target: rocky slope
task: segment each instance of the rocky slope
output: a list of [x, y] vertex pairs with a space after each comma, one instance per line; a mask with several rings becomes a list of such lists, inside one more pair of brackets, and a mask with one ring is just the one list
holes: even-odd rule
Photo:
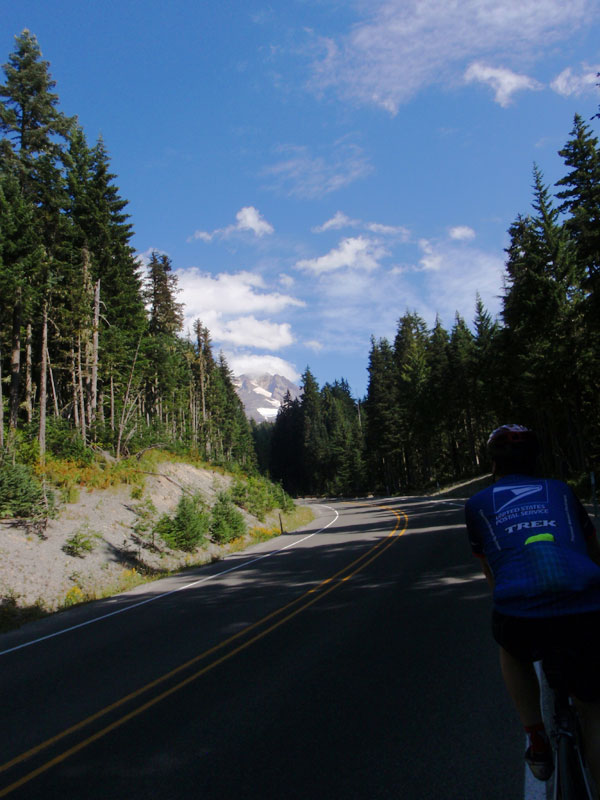
[[[0, 520], [0, 600], [5, 605], [28, 607], [37, 604], [49, 611], [90, 597], [100, 597], [128, 588], [140, 581], [140, 574], [156, 574], [213, 559], [227, 551], [227, 547], [210, 544], [192, 554], [169, 550], [160, 539], [152, 545], [149, 523], [165, 512], [173, 512], [184, 489], [200, 493], [210, 506], [218, 492], [229, 485], [231, 477], [181, 463], [160, 463], [157, 468], [158, 475], [147, 475], [143, 494], [129, 486], [89, 491], [82, 489], [78, 501], [62, 506], [58, 517], [49, 521], [46, 530], [38, 534], [34, 529], [12, 520]], [[270, 525], [244, 513], [249, 528]], [[69, 542], [88, 542], [92, 549], [88, 552], [83, 545], [72, 547], [69, 555]], [[269, 524], [279, 524], [276, 513]]]

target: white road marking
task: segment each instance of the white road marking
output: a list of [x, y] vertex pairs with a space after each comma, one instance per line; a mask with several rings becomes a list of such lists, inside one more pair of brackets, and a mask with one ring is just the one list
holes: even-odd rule
[[547, 798], [546, 783], [535, 779], [533, 775], [527, 766], [525, 766], [524, 796], [524, 800], [546, 800]]
[[21, 644], [0, 652], [0, 656], [31, 646], [115, 616], [135, 609], [147, 604], [164, 598], [243, 568], [280, 553], [305, 541], [321, 533], [337, 521], [339, 514], [336, 509], [321, 504], [318, 508], [325, 508], [333, 512], [335, 516], [329, 523], [317, 531], [301, 538], [283, 547], [229, 568], [220, 572], [202, 578], [185, 585], [127, 606], [55, 632]]

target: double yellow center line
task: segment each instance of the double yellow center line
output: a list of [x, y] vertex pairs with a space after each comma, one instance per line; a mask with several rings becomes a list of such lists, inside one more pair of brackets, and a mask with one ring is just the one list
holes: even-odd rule
[[[396, 539], [406, 531], [408, 521], [406, 513], [387, 506], [376, 507], [390, 511], [397, 517], [394, 528], [386, 537], [348, 565], [295, 599], [221, 642], [115, 702], [107, 706], [0, 766], [0, 774], [39, 754], [57, 743], [173, 678], [180, 673], [213, 656], [218, 656], [174, 685], [166, 689], [94, 733], [88, 736], [0, 790], [0, 798], [5, 796], [68, 758], [191, 683], [260, 640], [278, 628], [346, 582], [369, 565], [392, 545]], [[258, 631], [236, 646], [220, 655], [216, 655], [253, 631]]]

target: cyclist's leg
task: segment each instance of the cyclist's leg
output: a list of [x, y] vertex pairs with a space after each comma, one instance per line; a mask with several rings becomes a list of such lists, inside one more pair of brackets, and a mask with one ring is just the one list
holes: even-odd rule
[[534, 643], [538, 635], [539, 623], [534, 620], [512, 618], [494, 611], [492, 620], [493, 634], [500, 648], [500, 661], [504, 682], [526, 732], [528, 741], [525, 757], [527, 763], [536, 778], [546, 781], [550, 776], [553, 768], [552, 752], [542, 717], [540, 705], [540, 687], [533, 664], [535, 659], [540, 657]]
[[507, 651], [504, 647], [500, 646], [500, 660], [502, 673], [507, 690], [515, 706], [520, 719], [525, 728], [542, 724], [542, 716], [540, 704], [540, 692], [538, 679], [532, 662], [518, 659]]

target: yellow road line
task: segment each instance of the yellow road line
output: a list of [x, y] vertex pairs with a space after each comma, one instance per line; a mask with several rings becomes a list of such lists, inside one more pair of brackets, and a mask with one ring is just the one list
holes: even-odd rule
[[[0, 791], [0, 798], [8, 794], [143, 712], [257, 642], [327, 595], [369, 565], [394, 543], [395, 539], [406, 531], [408, 520], [406, 513], [386, 506], [377, 506], [391, 511], [397, 518], [395, 526], [388, 536], [355, 560], [299, 597], [190, 660], [56, 735], [0, 766], [1, 773], [48, 748], [62, 739], [153, 688], [194, 664], [222, 649], [242, 636], [247, 634], [295, 605], [299, 607], [254, 636], [170, 688], [161, 693], [89, 737], [83, 740]], [[398, 533], [401, 520], [400, 514], [404, 517], [405, 527]], [[313, 595], [303, 606], [298, 604]], [[332, 583], [339, 577], [339, 582]]]

